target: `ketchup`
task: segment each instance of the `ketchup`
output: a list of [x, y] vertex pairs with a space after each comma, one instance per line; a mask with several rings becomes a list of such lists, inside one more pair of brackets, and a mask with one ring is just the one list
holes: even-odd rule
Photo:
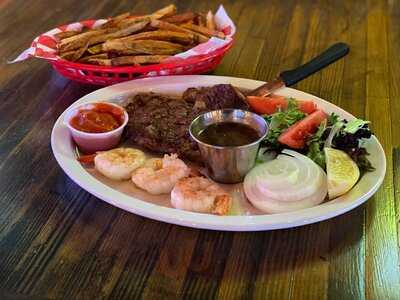
[[104, 103], [96, 103], [93, 108], [87, 109], [83, 109], [79, 110], [77, 114], [70, 120], [70, 125], [74, 128], [81, 131], [91, 133], [102, 133], [111, 131], [121, 126], [124, 120], [124, 115], [122, 110], [112, 105]]

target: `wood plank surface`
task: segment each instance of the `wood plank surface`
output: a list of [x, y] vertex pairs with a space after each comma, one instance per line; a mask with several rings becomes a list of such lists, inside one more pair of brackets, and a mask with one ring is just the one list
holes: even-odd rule
[[191, 229], [154, 221], [128, 213], [103, 202], [81, 189], [62, 172], [51, 153], [50, 136], [54, 122], [70, 104], [98, 87], [76, 83], [62, 77], [45, 62], [35, 59], [12, 65], [6, 63], [27, 47], [34, 37], [58, 25], [80, 20], [116, 15], [129, 10], [137, 14], [149, 13], [169, 3], [165, 0], [153, 1], [47, 1], [0, 0], [0, 299], [297, 299], [400, 299], [399, 217], [400, 183], [400, 1], [383, 0], [327, 1], [323, 0], [253, 1], [249, 0], [173, 1], [180, 10], [204, 11], [217, 8], [222, 2], [237, 26], [234, 46], [213, 73], [217, 75], [244, 77], [267, 81], [282, 71], [299, 66], [337, 41], [349, 43], [351, 50], [347, 57], [297, 84], [297, 88], [324, 98], [358, 116], [371, 121], [374, 132], [383, 145], [387, 159], [387, 173], [382, 187], [367, 203], [345, 214], [323, 222], [297, 228], [264, 232], [225, 232]]

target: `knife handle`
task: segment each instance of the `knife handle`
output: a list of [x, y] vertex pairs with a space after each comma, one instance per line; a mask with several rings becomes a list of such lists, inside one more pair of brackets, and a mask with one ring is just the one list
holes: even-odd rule
[[284, 71], [280, 74], [280, 78], [282, 79], [286, 86], [291, 86], [316, 72], [334, 62], [348, 54], [349, 50], [349, 46], [344, 43], [336, 43], [319, 55], [301, 66], [291, 70]]

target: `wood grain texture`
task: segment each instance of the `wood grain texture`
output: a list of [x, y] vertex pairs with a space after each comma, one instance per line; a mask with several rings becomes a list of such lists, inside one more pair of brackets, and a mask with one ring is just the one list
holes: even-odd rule
[[[394, 298], [397, 294], [400, 286], [399, 273], [399, 264], [393, 264], [393, 261], [398, 261], [397, 222], [395, 212], [395, 202], [393, 186], [393, 162], [392, 157], [391, 110], [389, 95], [388, 76], [389, 78], [388, 67], [389, 63], [387, 39], [387, 4], [382, 2], [368, 1], [368, 7], [369, 11], [367, 19], [367, 67], [366, 90], [366, 117], [373, 122], [373, 130], [380, 140], [385, 151], [387, 160], [387, 166], [386, 177], [382, 187], [372, 199], [367, 204], [368, 209], [366, 213], [366, 253], [371, 254], [366, 258], [365, 270], [368, 287], [366, 295], [369, 298]], [[384, 278], [381, 276], [382, 272], [388, 275]]]
[[261, 299], [400, 299], [399, 223], [400, 213], [400, 62], [400, 2], [379, 0], [331, 1], [320, 0], [222, 1], [172, 1], [182, 10], [204, 11], [215, 8], [222, 2], [238, 27], [234, 47], [213, 73], [219, 75], [236, 76], [267, 80], [284, 70], [298, 66], [337, 41], [347, 42], [352, 50], [347, 57], [299, 83], [296, 87], [331, 101], [358, 116], [372, 121], [374, 131], [384, 147], [387, 158], [387, 174], [382, 187], [366, 204], [331, 220], [298, 228], [267, 232], [233, 233], [191, 229], [149, 220], [117, 209], [97, 199], [81, 189], [62, 172], [54, 160], [49, 143], [52, 126], [57, 118], [71, 103], [97, 88], [72, 82], [60, 76], [45, 62], [36, 59], [12, 65], [5, 64], [29, 45], [33, 37], [58, 25], [82, 19], [106, 17], [130, 10], [138, 14], [148, 13], [170, 2], [166, 0], [154, 1], [28, 1], [0, 1], [0, 299], [9, 299]]

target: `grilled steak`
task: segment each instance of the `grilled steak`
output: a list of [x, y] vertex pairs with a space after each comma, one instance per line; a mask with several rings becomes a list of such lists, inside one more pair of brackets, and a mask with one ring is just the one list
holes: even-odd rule
[[193, 103], [196, 103], [196, 106], [200, 106], [204, 105], [207, 111], [228, 108], [236, 108], [247, 109], [248, 107], [241, 95], [237, 93], [236, 89], [232, 86], [227, 84], [220, 84], [212, 87], [190, 88], [185, 91], [182, 96], [185, 101]]
[[196, 143], [190, 137], [188, 128], [191, 122], [199, 115], [205, 112], [223, 108], [235, 108], [248, 109], [247, 104], [231, 85], [221, 84], [212, 87], [194, 88], [190, 88], [184, 92], [182, 98], [178, 98], [152, 93], [141, 93], [136, 95], [129, 99], [126, 108], [129, 115], [128, 132], [128, 137], [137, 144], [155, 152], [164, 153], [177, 153], [179, 155], [195, 161], [200, 160], [200, 154]]

